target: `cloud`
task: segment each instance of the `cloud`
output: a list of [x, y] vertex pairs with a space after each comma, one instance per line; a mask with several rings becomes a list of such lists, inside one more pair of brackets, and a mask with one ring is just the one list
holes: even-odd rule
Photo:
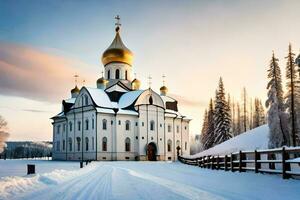
[[174, 97], [179, 103], [181, 105], [193, 107], [206, 107], [208, 103], [209, 102], [193, 100], [187, 98], [180, 95], [174, 94], [170, 94], [170, 96]]
[[47, 53], [31, 47], [10, 43], [0, 42], [0, 94], [11, 96], [18, 96], [31, 99], [52, 102], [57, 102], [61, 99], [66, 97], [72, 87], [74, 87], [73, 75], [77, 73], [86, 78], [94, 80], [95, 79], [90, 78], [96, 76], [87, 72], [88, 70], [83, 71], [82, 69], [87, 69], [89, 66], [76, 60], [63, 57]]
[[48, 111], [44, 110], [30, 109], [22, 109], [22, 111], [30, 112], [37, 113], [47, 113], [51, 111]]

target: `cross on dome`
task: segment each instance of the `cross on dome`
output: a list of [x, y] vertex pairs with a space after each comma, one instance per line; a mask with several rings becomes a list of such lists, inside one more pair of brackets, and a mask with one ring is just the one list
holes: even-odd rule
[[118, 32], [120, 28], [121, 25], [120, 20], [121, 19], [119, 15], [118, 15], [115, 17], [116, 21], [115, 25], [116, 27], [116, 32]]

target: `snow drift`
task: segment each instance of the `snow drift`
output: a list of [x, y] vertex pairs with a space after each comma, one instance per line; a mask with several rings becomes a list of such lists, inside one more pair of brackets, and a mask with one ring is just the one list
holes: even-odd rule
[[209, 155], [224, 155], [243, 150], [268, 149], [268, 145], [269, 137], [268, 139], [269, 131], [268, 125], [263, 125], [261, 126], [241, 134], [222, 143], [204, 151], [191, 156], [190, 157], [192, 158], [204, 156]]

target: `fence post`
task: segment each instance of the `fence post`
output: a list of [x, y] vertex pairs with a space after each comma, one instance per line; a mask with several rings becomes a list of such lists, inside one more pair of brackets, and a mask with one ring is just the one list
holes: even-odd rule
[[228, 159], [227, 155], [225, 155], [224, 160], [224, 170], [227, 171], [228, 171], [228, 168], [227, 163]]
[[217, 157], [217, 169], [218, 171], [220, 167], [219, 164], [219, 154]]
[[214, 169], [214, 155], [211, 159], [211, 169]]
[[242, 172], [242, 151], [239, 151], [239, 172]]
[[233, 154], [231, 152], [230, 164], [231, 162], [231, 171], [234, 172], [234, 168], [233, 159]]
[[261, 166], [259, 162], [258, 162], [260, 159], [260, 154], [259, 151], [258, 153], [256, 149], [254, 153], [255, 153], [255, 173], [258, 173]]
[[282, 149], [282, 177], [283, 179], [287, 179], [290, 178], [290, 175], [286, 173], [286, 171], [290, 171], [290, 163], [285, 163], [287, 162], [285, 161], [289, 159], [289, 155], [286, 151], [284, 146]]

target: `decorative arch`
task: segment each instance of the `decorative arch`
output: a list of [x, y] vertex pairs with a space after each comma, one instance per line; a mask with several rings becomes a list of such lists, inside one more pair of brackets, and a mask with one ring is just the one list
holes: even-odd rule
[[108, 120], [104, 119], [102, 121], [102, 128], [103, 130], [107, 130], [107, 121]]
[[89, 151], [89, 138], [87, 136], [85, 139], [85, 148], [86, 146], [85, 150], [88, 151]]
[[152, 142], [148, 144], [147, 147], [147, 157], [149, 161], [156, 161], [157, 147], [155, 143], [153, 142]]
[[81, 138], [80, 137], [76, 137], [77, 145], [77, 151], [80, 151], [81, 142]]
[[108, 138], [104, 137], [102, 139], [102, 151], [107, 151], [107, 139]]
[[125, 125], [125, 130], [128, 131], [130, 130], [130, 121], [128, 120], [126, 120]]
[[115, 79], [120, 79], [120, 70], [118, 69], [116, 69], [115, 74]]
[[170, 152], [172, 151], [172, 141], [169, 139], [167, 142], [167, 151]]
[[131, 145], [130, 138], [127, 137], [125, 140], [125, 150], [126, 152], [130, 152], [131, 150]]

